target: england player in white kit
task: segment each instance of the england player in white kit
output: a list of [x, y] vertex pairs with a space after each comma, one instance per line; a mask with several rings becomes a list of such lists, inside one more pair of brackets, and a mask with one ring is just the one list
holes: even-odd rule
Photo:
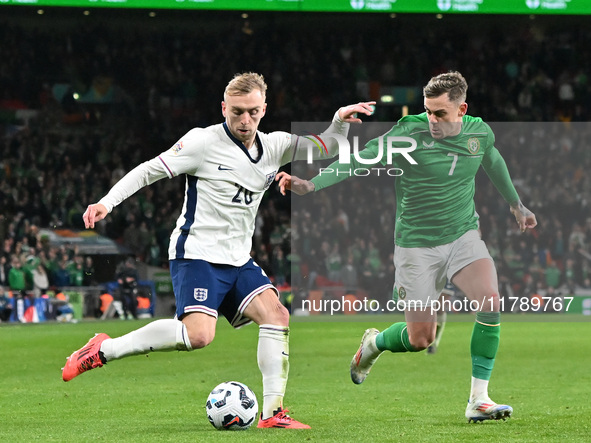
[[289, 313], [279, 300], [277, 291], [263, 271], [250, 257], [251, 245], [256, 213], [264, 193], [273, 183], [278, 169], [293, 160], [307, 160], [310, 151], [315, 159], [334, 157], [338, 152], [337, 140], [328, 134], [347, 135], [350, 122], [360, 122], [356, 113], [372, 114], [371, 101], [341, 108], [335, 114], [331, 125], [320, 137], [325, 148], [321, 150], [311, 140], [284, 132], [261, 133], [257, 128], [266, 111], [266, 85], [261, 75], [251, 73], [235, 75], [226, 87], [222, 104], [224, 123], [191, 130], [169, 149], [155, 158], [136, 167], [118, 182], [98, 203], [90, 205], [83, 216], [86, 228], [92, 228], [116, 206], [143, 187], [166, 177], [186, 176], [185, 198], [181, 214], [171, 236], [169, 251], [170, 267], [177, 307], [176, 318], [158, 320], [118, 338], [111, 338], [105, 334], [99, 334], [70, 356], [62, 372], [63, 381], [68, 381], [86, 371], [120, 358], [156, 351], [182, 350], [189, 351], [207, 346], [214, 338], [218, 312], [236, 328], [252, 321], [259, 325], [258, 363], [263, 379], [263, 406], [258, 428], [310, 428], [286, 415], [283, 404], [288, 374]]

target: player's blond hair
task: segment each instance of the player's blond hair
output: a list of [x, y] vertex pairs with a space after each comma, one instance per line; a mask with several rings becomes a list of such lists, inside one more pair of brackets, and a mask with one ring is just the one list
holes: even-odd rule
[[267, 86], [262, 75], [251, 72], [246, 72], [248, 73], [236, 74], [226, 87], [224, 92], [224, 96], [246, 95], [255, 90], [259, 90], [264, 98], [266, 97]]
[[423, 95], [427, 98], [436, 98], [446, 93], [447, 93], [451, 102], [465, 102], [467, 93], [468, 85], [464, 77], [458, 71], [449, 71], [451, 72], [440, 74], [431, 78], [427, 85], [423, 89]]

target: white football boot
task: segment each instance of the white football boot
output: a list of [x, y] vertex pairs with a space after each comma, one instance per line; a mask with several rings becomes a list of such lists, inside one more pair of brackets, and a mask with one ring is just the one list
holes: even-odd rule
[[376, 328], [370, 328], [365, 331], [361, 341], [360, 347], [352, 359], [350, 367], [351, 380], [356, 384], [361, 384], [365, 379], [369, 373], [374, 363], [376, 362], [382, 351], [378, 350], [375, 343], [375, 338], [379, 332]]
[[511, 416], [513, 409], [511, 406], [495, 403], [487, 397], [470, 401], [469, 401], [467, 406], [465, 415], [469, 422], [480, 422], [486, 420], [505, 420]]

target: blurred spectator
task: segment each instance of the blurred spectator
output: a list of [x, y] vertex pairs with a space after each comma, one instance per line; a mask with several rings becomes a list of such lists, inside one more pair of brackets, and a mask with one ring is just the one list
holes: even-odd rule
[[131, 319], [137, 318], [137, 312], [136, 314], [137, 305], [138, 283], [139, 277], [135, 262], [135, 261], [132, 257], [128, 257], [119, 268], [117, 272], [116, 278], [119, 285], [119, 298], [122, 303], [124, 318]]
[[156, 238], [155, 234], [150, 240], [149, 253], [148, 251], [147, 263], [152, 266], [160, 267], [162, 263], [161, 262], [161, 249]]
[[114, 299], [112, 295], [106, 292], [103, 292], [99, 297], [99, 306], [98, 308], [97, 317], [106, 316], [107, 311], [111, 305], [113, 303]]
[[84, 281], [84, 260], [82, 256], [76, 255], [71, 263], [69, 263], [67, 267], [69, 274], [69, 286], [82, 286]]
[[556, 265], [555, 261], [551, 261], [546, 268], [545, 273], [546, 284], [548, 288], [558, 288], [560, 285], [562, 277], [562, 273], [560, 269]]
[[66, 258], [64, 258], [59, 261], [57, 270], [54, 275], [53, 280], [53, 284], [58, 287], [70, 286], [70, 273], [68, 267], [68, 263]]
[[291, 244], [291, 252], [287, 256], [288, 266], [289, 282], [292, 287], [301, 288], [302, 282], [302, 258], [297, 251], [297, 244]]
[[269, 242], [272, 249], [273, 249], [278, 246], [281, 246], [284, 240], [284, 235], [282, 232], [281, 226], [279, 225], [275, 225], [275, 226], [270, 234], [269, 238]]
[[56, 285], [56, 275], [60, 268], [56, 249], [51, 247], [45, 257], [41, 257], [41, 262], [45, 267], [47, 271], [51, 285]]
[[15, 254], [12, 258], [12, 267], [9, 272], [9, 289], [15, 293], [23, 294], [26, 288], [26, 283], [25, 274], [22, 268], [22, 265], [18, 257]]
[[150, 318], [152, 317], [150, 310], [151, 302], [149, 297], [142, 293], [138, 293], [137, 300], [137, 318], [141, 319]]
[[355, 295], [357, 291], [358, 283], [357, 269], [354, 264], [354, 260], [353, 255], [349, 255], [345, 264], [341, 271], [341, 280], [347, 294]]
[[573, 259], [566, 260], [564, 271], [565, 283], [567, 287], [570, 294], [574, 294], [575, 292], [577, 276], [577, 272], [575, 268], [575, 260]]
[[554, 244], [552, 255], [558, 260], [562, 259], [563, 256], [565, 252], [565, 244], [563, 236], [563, 233], [561, 229], [558, 229], [555, 236], [553, 244]]
[[280, 246], [276, 246], [273, 250], [271, 266], [272, 270], [272, 274], [274, 278], [274, 284], [277, 286], [284, 286], [287, 281], [287, 276], [289, 272], [288, 266], [289, 266], [288, 262], [284, 255], [282, 248]]
[[33, 272], [36, 267], [40, 261], [36, 256], [34, 249], [30, 249], [28, 253], [22, 255], [21, 261], [23, 264], [22, 269], [25, 275], [26, 286], [27, 290], [32, 290], [34, 286], [33, 277]]
[[3, 285], [0, 285], [0, 322], [5, 322], [9, 321], [13, 310], [13, 299], [6, 294], [5, 290]]
[[327, 275], [328, 279], [334, 282], [341, 282], [342, 257], [340, 251], [339, 243], [335, 242], [327, 253], [325, 261], [326, 265], [325, 265], [328, 272]]
[[56, 320], [60, 322], [74, 322], [74, 311], [73, 307], [69, 301], [69, 296], [59, 289], [53, 300], [53, 308], [56, 313]]
[[544, 281], [544, 270], [539, 262], [539, 258], [537, 255], [533, 257], [533, 260], [528, 270], [528, 275], [531, 276], [534, 286], [537, 287], [537, 284]]
[[83, 275], [83, 286], [91, 286], [96, 284], [95, 275], [95, 269], [93, 259], [91, 256], [87, 256], [84, 258]]
[[263, 270], [268, 276], [273, 276], [273, 270], [271, 265], [271, 261], [270, 259], [265, 245], [262, 243], [254, 255], [255, 261]]
[[35, 297], [40, 297], [47, 292], [50, 285], [48, 276], [43, 264], [39, 261], [36, 268], [32, 271], [33, 281], [33, 292]]
[[0, 255], [0, 286], [8, 286], [9, 284], [8, 279], [10, 267], [8, 260], [6, 255]]

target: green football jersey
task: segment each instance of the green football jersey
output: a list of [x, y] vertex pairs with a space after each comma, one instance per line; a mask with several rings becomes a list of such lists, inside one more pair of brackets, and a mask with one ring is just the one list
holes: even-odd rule
[[[481, 164], [508, 203], [516, 202], [519, 198], [512, 183], [505, 163], [494, 145], [495, 138], [491, 128], [478, 117], [464, 116], [461, 130], [458, 135], [435, 140], [429, 131], [427, 114], [405, 116], [386, 134], [367, 143], [366, 148], [358, 154], [362, 159], [375, 159], [374, 165], [358, 162], [353, 153], [347, 165], [336, 162], [329, 167], [335, 170], [334, 174], [324, 173], [312, 179], [317, 191], [347, 178], [343, 171], [352, 169], [378, 167], [399, 168], [399, 175], [395, 179], [396, 205], [395, 244], [404, 247], [431, 247], [451, 243], [469, 230], [478, 228], [478, 220], [474, 200], [476, 174]], [[387, 137], [411, 137], [416, 143], [416, 149], [408, 154], [418, 164], [412, 164], [402, 153], [389, 153]], [[392, 146], [409, 147], [409, 141], [393, 141]]]

